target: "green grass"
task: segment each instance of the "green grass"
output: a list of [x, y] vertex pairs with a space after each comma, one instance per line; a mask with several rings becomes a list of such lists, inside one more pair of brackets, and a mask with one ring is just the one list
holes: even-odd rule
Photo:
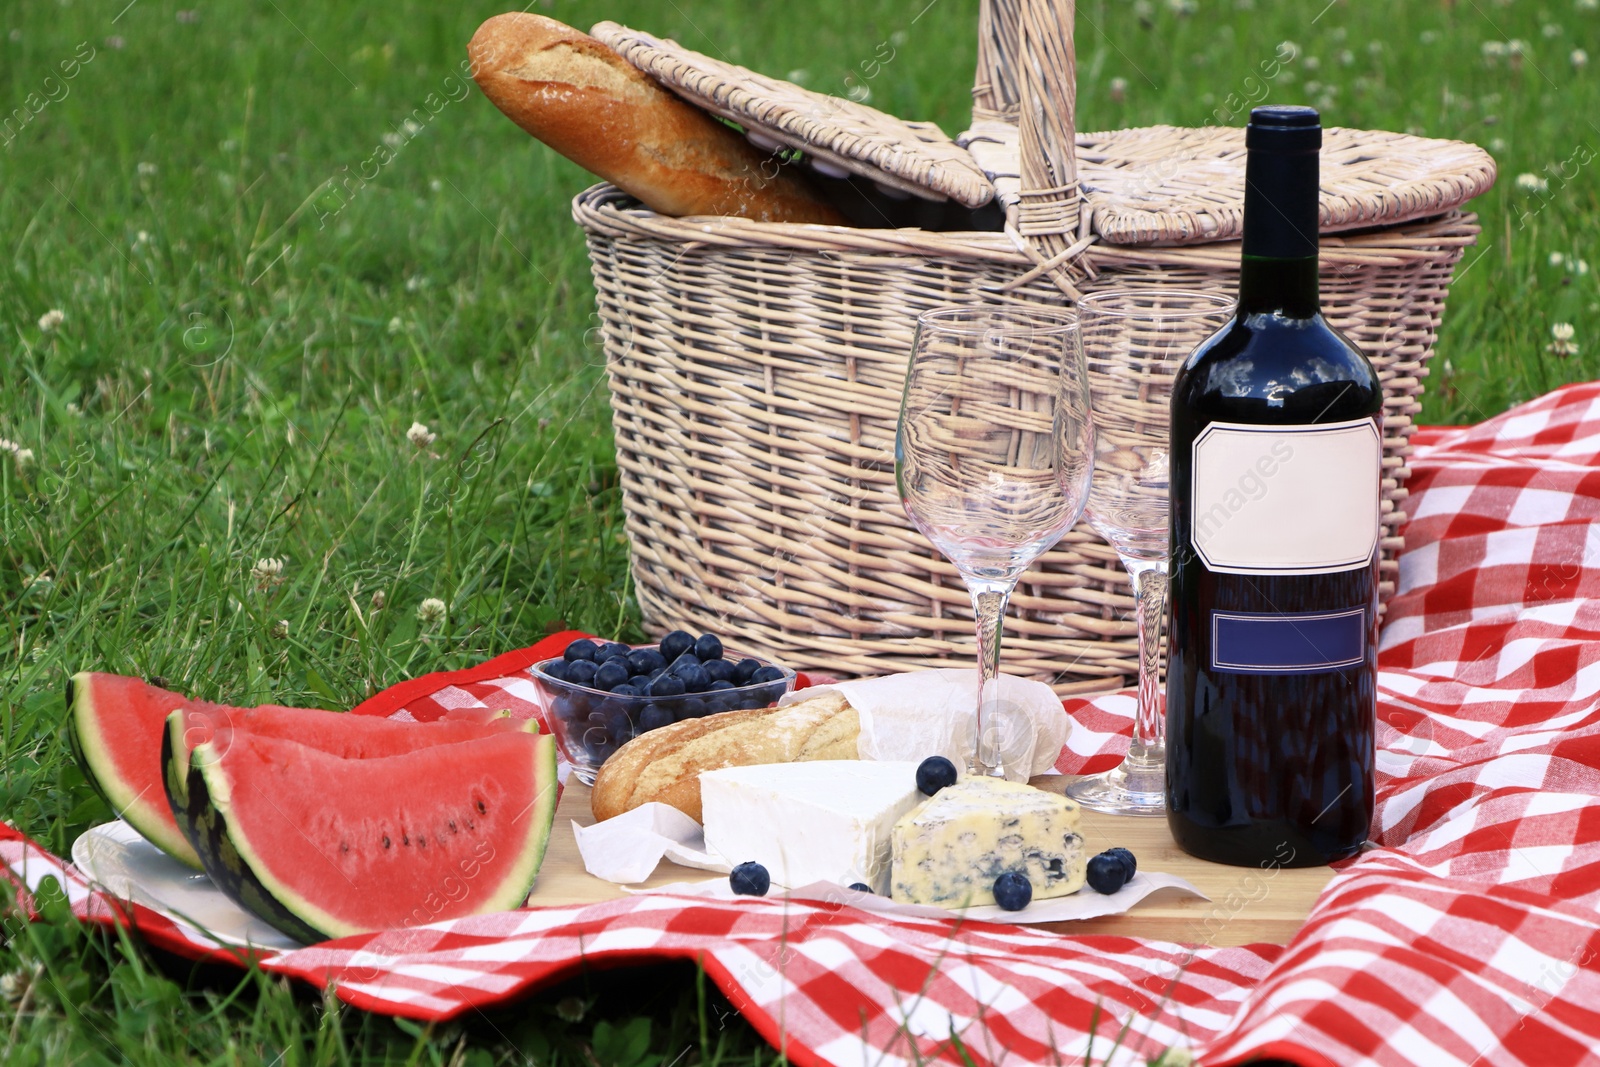
[[[173, 686], [211, 699], [345, 705], [418, 672], [467, 665], [566, 625], [638, 639], [586, 262], [567, 202], [589, 179], [523, 136], [478, 95], [452, 83], [475, 25], [500, 8], [403, 0], [379, 5], [228, 1], [186, 13], [164, 0], [20, 0], [0, 13], [0, 177], [0, 435], [34, 454], [26, 467], [0, 459], [0, 815], [59, 853], [108, 812], [74, 768], [59, 729], [64, 678], [84, 667], [165, 677]], [[1198, 12], [1104, 0], [1079, 5], [1081, 127], [1206, 123], [1286, 38], [1300, 50], [1265, 98], [1320, 103], [1330, 122], [1474, 140], [1494, 148], [1503, 180], [1476, 204], [1486, 229], [1453, 291], [1424, 419], [1471, 422], [1595, 371], [1600, 269], [1595, 171], [1600, 71], [1571, 63], [1574, 47], [1600, 56], [1600, 13], [1558, 0], [1306, 4], [1200, 0]], [[633, 1067], [771, 1058], [754, 1033], [701, 1004], [689, 970], [661, 982], [575, 984], [498, 1016], [428, 1031], [340, 1008], [256, 974], [202, 973], [63, 921], [29, 927], [10, 921], [0, 959], [15, 999], [0, 998], [0, 1061], [546, 1063]], [[745, 0], [553, 0], [536, 10], [582, 24], [607, 16], [829, 92], [870, 91], [872, 104], [959, 131], [967, 114], [974, 0], [821, 0], [807, 5]], [[399, 131], [394, 160], [351, 194], [328, 192]], [[267, 555], [286, 559], [283, 584], [259, 590], [249, 568]], [[433, 92], [450, 101], [414, 133], [400, 126]], [[1577, 355], [1547, 351], [1555, 322], [1574, 325]], [[450, 605], [444, 623], [421, 625], [415, 609], [428, 596]], [[1523, 39], [1523, 59], [1484, 57], [1483, 42]], [[438, 435], [426, 450], [406, 440], [413, 420]], [[1521, 172], [1546, 175], [1544, 194], [1517, 190]], [[717, 1024], [707, 1044], [694, 1021], [707, 1009]], [[37, 323], [53, 307], [66, 317], [52, 333]]]

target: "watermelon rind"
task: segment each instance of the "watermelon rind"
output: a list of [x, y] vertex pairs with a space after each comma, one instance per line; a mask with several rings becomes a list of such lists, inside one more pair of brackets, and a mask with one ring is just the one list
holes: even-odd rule
[[80, 671], [67, 683], [68, 733], [72, 746], [86, 777], [115, 812], [150, 842], [175, 859], [197, 870], [202, 868], [201, 859], [181, 831], [165, 817], [169, 811], [165, 790], [155, 781], [138, 788], [119, 773], [102, 732], [98, 729], [99, 713], [93, 701], [93, 674]]
[[[185, 814], [177, 816], [192, 829], [193, 845], [210, 880], [236, 903], [280, 931], [304, 944], [375, 931], [345, 922], [274, 877], [247, 831], [231, 816], [233, 787], [225, 751], [214, 742], [205, 742], [191, 752], [183, 794]], [[512, 909], [523, 905], [536, 879], [548, 846], [558, 794], [557, 756], [553, 735], [536, 735], [533, 746], [536, 793], [529, 810], [527, 840], [505, 846], [518, 845], [517, 862], [506, 872], [499, 884], [476, 896], [472, 915]], [[169, 732], [163, 745], [170, 749], [173, 741]]]

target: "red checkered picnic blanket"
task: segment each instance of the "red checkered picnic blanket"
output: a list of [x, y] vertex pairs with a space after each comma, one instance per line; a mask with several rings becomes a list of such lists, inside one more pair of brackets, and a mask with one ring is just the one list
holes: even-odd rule
[[[801, 1066], [972, 1062], [975, 1066], [1101, 1061], [1123, 1033], [1112, 1063], [1135, 1063], [1175, 1045], [1219, 1066], [1276, 1056], [1301, 1064], [1600, 1064], [1600, 645], [1600, 383], [1569, 387], [1473, 428], [1425, 431], [1416, 455], [1402, 575], [1383, 634], [1380, 662], [1379, 801], [1371, 848], [1343, 867], [1289, 946], [1208, 947], [1109, 937], [1072, 937], [1004, 925], [876, 918], [843, 905], [764, 899], [721, 901], [650, 894], [589, 906], [536, 908], [332, 942], [262, 958], [264, 969], [336, 986], [341, 999], [370, 1010], [435, 1020], [510, 998], [590, 963], [696, 959], [755, 1027]], [[452, 705], [509, 706], [527, 698], [522, 667], [546, 652], [537, 647], [461, 674], [418, 679], [372, 698], [360, 711], [427, 718]], [[1117, 694], [1068, 705], [1079, 726], [1058, 768], [1089, 772], [1113, 765], [1130, 725], [1131, 697]], [[24, 887], [50, 874], [63, 881], [81, 917], [110, 922], [116, 907], [51, 856], [0, 826], [0, 861]], [[217, 951], [174, 924], [135, 906], [130, 915], [152, 941], [193, 957]], [[1270, 872], [1242, 872], [1237, 908], [1271, 891]]]

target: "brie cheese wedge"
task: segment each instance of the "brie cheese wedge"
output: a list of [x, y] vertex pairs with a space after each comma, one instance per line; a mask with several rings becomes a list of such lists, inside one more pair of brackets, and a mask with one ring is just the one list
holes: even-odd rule
[[754, 860], [765, 867], [774, 883], [795, 889], [820, 880], [847, 886], [860, 881], [881, 895], [887, 894], [891, 859], [891, 833], [896, 822], [923, 798], [916, 786], [916, 763], [849, 760], [820, 760], [726, 768], [701, 773], [700, 781], [706, 848], [732, 865]]

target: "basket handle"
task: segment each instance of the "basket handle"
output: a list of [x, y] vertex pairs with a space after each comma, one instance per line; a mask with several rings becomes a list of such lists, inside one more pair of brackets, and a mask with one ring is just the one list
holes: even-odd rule
[[1038, 268], [1050, 273], [1071, 298], [1078, 294], [1063, 269], [1085, 245], [1079, 232], [1080, 203], [1075, 154], [1075, 101], [1074, 0], [981, 0], [978, 56], [974, 90], [974, 120], [1000, 118], [1019, 125], [1021, 195], [1010, 223]]

